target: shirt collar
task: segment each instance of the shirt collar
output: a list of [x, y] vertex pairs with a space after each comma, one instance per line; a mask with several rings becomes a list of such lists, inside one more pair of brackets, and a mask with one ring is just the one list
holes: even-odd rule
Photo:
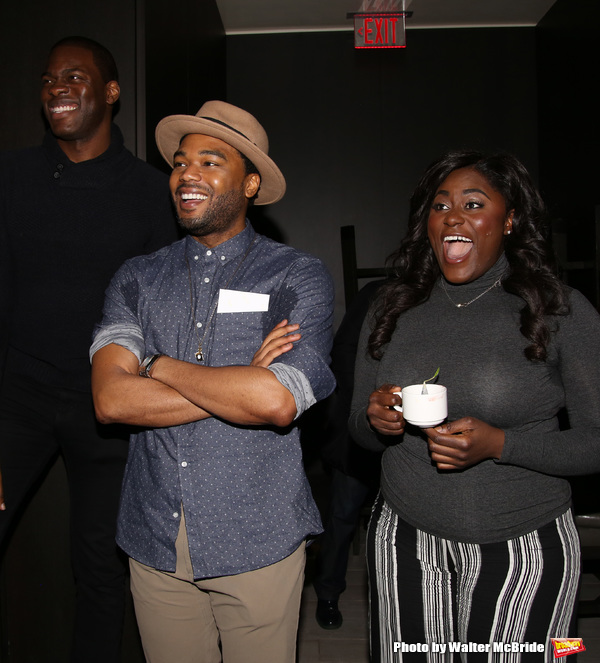
[[213, 255], [218, 257], [220, 263], [224, 265], [236, 258], [246, 251], [256, 235], [255, 232], [247, 218], [244, 230], [228, 240], [210, 249], [194, 239], [191, 235], [186, 235], [186, 244], [185, 251], [188, 259], [209, 257]]

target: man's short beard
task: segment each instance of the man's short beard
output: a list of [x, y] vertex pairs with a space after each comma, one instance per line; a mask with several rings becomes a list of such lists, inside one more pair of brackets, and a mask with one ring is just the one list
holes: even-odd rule
[[204, 237], [216, 233], [220, 233], [228, 230], [239, 216], [240, 212], [244, 210], [247, 200], [242, 190], [232, 190], [214, 197], [207, 208], [200, 216], [192, 218], [182, 218], [178, 216], [179, 225], [189, 234], [195, 237]]

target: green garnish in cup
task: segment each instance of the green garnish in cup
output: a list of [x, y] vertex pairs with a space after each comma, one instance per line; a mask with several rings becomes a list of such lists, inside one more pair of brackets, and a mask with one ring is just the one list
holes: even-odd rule
[[423, 395], [428, 394], [426, 383], [435, 379], [439, 374], [440, 368], [438, 367], [434, 375], [430, 378], [424, 381], [421, 394]]

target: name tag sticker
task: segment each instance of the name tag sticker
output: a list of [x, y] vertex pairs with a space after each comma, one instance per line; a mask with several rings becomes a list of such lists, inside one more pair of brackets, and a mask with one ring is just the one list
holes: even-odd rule
[[268, 310], [270, 295], [266, 294], [238, 291], [225, 289], [220, 289], [218, 302], [217, 313], [263, 312]]

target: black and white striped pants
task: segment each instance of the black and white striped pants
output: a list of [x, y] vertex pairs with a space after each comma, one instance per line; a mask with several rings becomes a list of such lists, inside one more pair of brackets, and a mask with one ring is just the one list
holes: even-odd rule
[[512, 663], [523, 661], [554, 661], [551, 638], [566, 638], [575, 636], [574, 614], [580, 573], [580, 547], [577, 532], [570, 511], [536, 531], [509, 541], [491, 544], [464, 544], [426, 534], [398, 518], [380, 495], [374, 505], [367, 539], [367, 558], [369, 574], [371, 645], [372, 663], [388, 663], [400, 661], [446, 663], [453, 661]]

